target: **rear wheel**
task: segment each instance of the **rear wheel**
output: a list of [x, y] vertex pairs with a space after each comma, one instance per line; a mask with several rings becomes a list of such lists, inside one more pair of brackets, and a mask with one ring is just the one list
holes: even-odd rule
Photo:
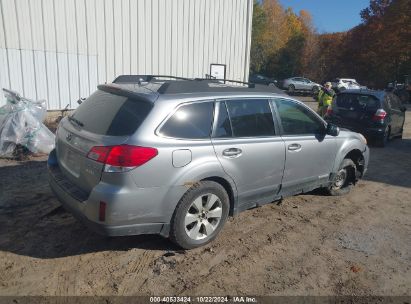
[[217, 235], [223, 227], [228, 216], [229, 208], [229, 199], [226, 191], [220, 184], [210, 181], [202, 181], [190, 188], [182, 198], [178, 204], [172, 218], [170, 230], [170, 239], [179, 246], [185, 249], [190, 249], [202, 246], [212, 241]]
[[331, 184], [327, 190], [330, 195], [336, 196], [340, 196], [349, 193], [354, 184], [355, 180], [356, 172], [356, 165], [351, 159], [347, 158], [343, 160], [343, 161], [339, 168], [338, 172], [335, 175]]

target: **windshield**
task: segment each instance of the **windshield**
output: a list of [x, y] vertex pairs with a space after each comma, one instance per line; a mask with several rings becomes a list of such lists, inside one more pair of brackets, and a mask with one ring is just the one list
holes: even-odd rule
[[375, 96], [363, 94], [339, 94], [341, 95], [337, 95], [336, 103], [339, 108], [341, 108], [353, 110], [359, 110], [374, 111], [378, 109], [380, 105], [379, 101]]
[[102, 135], [119, 136], [131, 135], [137, 130], [148, 114], [152, 107], [149, 103], [123, 96], [116, 95], [99, 90], [97, 90], [79, 106], [69, 120], [72, 124], [85, 130], [93, 133]]

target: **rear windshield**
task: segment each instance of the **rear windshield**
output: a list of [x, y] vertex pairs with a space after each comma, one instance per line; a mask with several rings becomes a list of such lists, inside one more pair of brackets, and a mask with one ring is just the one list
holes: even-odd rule
[[336, 103], [339, 108], [341, 108], [353, 110], [364, 110], [369, 111], [367, 110], [373, 111], [379, 108], [380, 104], [379, 100], [375, 97], [371, 95], [361, 94], [341, 94], [337, 95]]
[[103, 135], [118, 136], [124, 136], [133, 134], [138, 128], [147, 116], [152, 107], [148, 102], [141, 101], [123, 96], [116, 95], [99, 90], [97, 90], [79, 106], [72, 116], [74, 119], [70, 120], [73, 124], [77, 126], [81, 123], [81, 128], [92, 133]]

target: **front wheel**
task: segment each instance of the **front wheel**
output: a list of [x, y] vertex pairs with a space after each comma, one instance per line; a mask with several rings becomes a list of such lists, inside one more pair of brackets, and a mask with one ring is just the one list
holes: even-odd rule
[[292, 94], [293, 93], [295, 92], [295, 88], [294, 85], [289, 85], [288, 88], [288, 93]]
[[229, 211], [229, 200], [226, 190], [219, 184], [212, 181], [202, 181], [191, 187], [180, 200], [172, 217], [170, 231], [170, 239], [179, 246], [185, 249], [190, 249], [202, 246], [212, 241], [222, 229], [227, 219]]
[[339, 196], [344, 195], [349, 193], [354, 184], [356, 176], [356, 166], [354, 162], [350, 159], [347, 158], [343, 160], [338, 171], [335, 175], [331, 184], [327, 189], [329, 194], [333, 196]]

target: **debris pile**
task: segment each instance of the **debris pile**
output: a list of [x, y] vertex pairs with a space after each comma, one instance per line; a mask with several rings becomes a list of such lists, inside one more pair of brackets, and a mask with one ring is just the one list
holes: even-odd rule
[[5, 89], [2, 89], [6, 98], [6, 105], [0, 108], [0, 157], [11, 157], [15, 156], [16, 148], [23, 146], [33, 153], [50, 153], [54, 146], [55, 138], [53, 133], [43, 124], [46, 114], [47, 109], [45, 100], [34, 101], [21, 96], [16, 92]]

